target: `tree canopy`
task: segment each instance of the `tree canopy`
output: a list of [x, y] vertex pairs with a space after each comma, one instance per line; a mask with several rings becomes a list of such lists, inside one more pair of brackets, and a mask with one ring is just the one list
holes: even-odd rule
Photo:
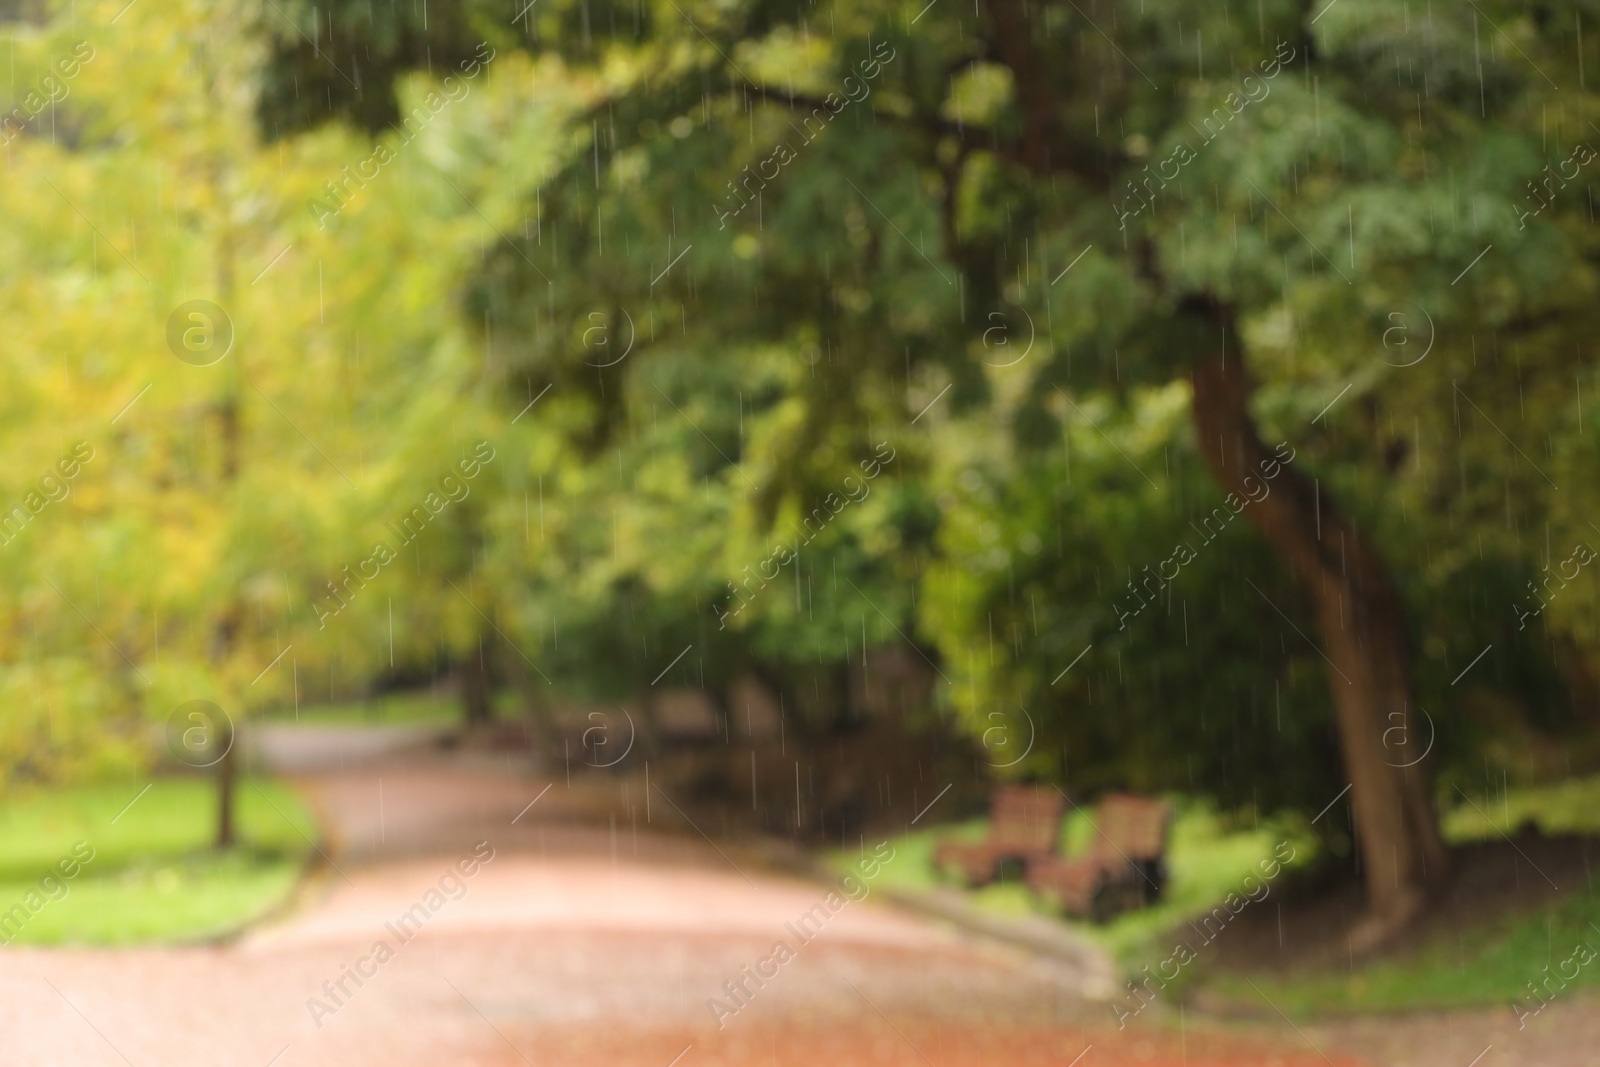
[[[868, 648], [911, 644], [937, 680], [926, 715], [1034, 724], [1039, 741], [1011, 772], [1074, 784], [1205, 791], [1233, 805], [1317, 812], [1349, 782], [1372, 887], [1428, 882], [1433, 792], [1544, 733], [1593, 731], [1596, 629], [1590, 333], [1595, 290], [1590, 5], [1410, 8], [1367, 1], [1233, 3], [810, 4], [471, 0], [457, 5], [238, 1], [173, 10], [97, 3], [9, 24], [18, 53], [6, 142], [8, 396], [9, 494], [29, 515], [5, 558], [3, 685], [14, 697], [0, 752], [7, 775], [67, 775], [139, 755], [132, 722], [203, 694], [245, 710], [420, 678], [473, 662], [532, 701], [639, 693], [684, 644], [678, 676], [717, 695], [752, 672], [828, 729]], [[173, 358], [168, 320], [192, 299], [224, 309], [233, 346], [205, 367]], [[80, 439], [95, 450], [60, 500], [32, 511], [25, 496]]]

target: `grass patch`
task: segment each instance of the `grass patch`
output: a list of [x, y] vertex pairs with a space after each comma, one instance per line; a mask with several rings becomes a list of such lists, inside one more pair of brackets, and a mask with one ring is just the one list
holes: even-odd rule
[[[1308, 860], [1314, 851], [1309, 834], [1285, 824], [1263, 822], [1257, 827], [1233, 827], [1207, 804], [1184, 798], [1173, 798], [1178, 811], [1172, 827], [1167, 858], [1169, 877], [1163, 899], [1154, 906], [1123, 914], [1103, 926], [1062, 917], [1020, 883], [995, 884], [966, 892], [971, 905], [990, 914], [1015, 916], [1037, 914], [1055, 915], [1123, 961], [1146, 957], [1162, 944], [1163, 936], [1186, 920], [1209, 911], [1231, 892], [1242, 892], [1245, 877], [1256, 873], [1257, 862], [1270, 856], [1276, 844], [1286, 839], [1297, 848], [1297, 864]], [[875, 883], [878, 888], [913, 893], [959, 884], [941, 876], [932, 865], [933, 851], [942, 840], [979, 841], [987, 834], [987, 819], [977, 819], [962, 823], [919, 831], [891, 839], [897, 858], [882, 869]], [[1074, 810], [1064, 820], [1061, 847], [1067, 856], [1087, 853], [1095, 834], [1088, 810]], [[853, 851], [830, 852], [827, 863], [842, 873], [859, 858]]]
[[[912, 894], [955, 884], [941, 879], [933, 869], [932, 856], [938, 843], [947, 839], [969, 841], [982, 840], [986, 830], [986, 820], [978, 819], [954, 825], [918, 831], [888, 839], [895, 852], [893, 861], [880, 867], [879, 874], [872, 882], [873, 890], [887, 890]], [[1031, 891], [1019, 883], [997, 884], [969, 891], [969, 900], [974, 906], [991, 913], [1011, 916], [1032, 914], [1036, 906]], [[826, 854], [825, 863], [842, 875], [862, 858], [858, 850], [835, 850]]]
[[1493, 796], [1473, 798], [1471, 802], [1461, 802], [1442, 817], [1442, 831], [1447, 841], [1454, 844], [1497, 839], [1502, 835], [1513, 836], [1523, 825], [1534, 824], [1547, 836], [1572, 835], [1600, 835], [1600, 775], [1541, 785], [1513, 786]]
[[390, 694], [368, 700], [303, 706], [296, 711], [293, 707], [275, 710], [264, 717], [271, 722], [298, 722], [324, 725], [456, 725], [463, 719], [459, 701], [451, 694], [425, 690], [421, 691]]
[[[186, 777], [39, 789], [12, 796], [0, 810], [0, 924], [21, 904], [25, 920], [20, 927], [0, 926], [0, 937], [27, 944], [116, 944], [188, 941], [209, 938], [239, 929], [281, 902], [293, 888], [317, 832], [311, 813], [286, 785], [265, 779], [241, 778], [236, 791], [237, 848], [221, 854], [210, 848], [215, 818], [215, 790], [210, 778]], [[83, 841], [94, 853], [73, 878], [63, 879], [54, 867]], [[41, 879], [53, 873], [56, 881], [41, 885]]]
[[[1574, 893], [1540, 914], [1514, 919], [1491, 919], [1455, 937], [1436, 938], [1407, 959], [1370, 964], [1350, 973], [1315, 973], [1273, 977], [1273, 1004], [1293, 1016], [1301, 1018], [1330, 1014], [1449, 1009], [1492, 1004], [1500, 1007], [1520, 1000], [1525, 1009], [1539, 1008], [1527, 985], [1554, 976], [1580, 943], [1600, 950], [1600, 900], [1588, 893]], [[1229, 976], [1210, 979], [1208, 989], [1227, 1000], [1259, 1004], [1259, 998], [1243, 979]], [[1578, 971], [1564, 990], [1556, 978], [1549, 988], [1559, 993], [1600, 985], [1600, 958], [1582, 966], [1567, 964], [1566, 975]], [[1550, 993], [1540, 987], [1540, 996], [1549, 1001]]]
[[[1565, 974], [1577, 973], [1561, 988], [1558, 970], [1580, 943], [1600, 951], [1600, 898], [1587, 889], [1571, 892], [1540, 912], [1518, 916], [1490, 916], [1465, 931], [1435, 935], [1407, 957], [1367, 964], [1351, 972], [1300, 972], [1272, 978], [1274, 1004], [1296, 1017], [1349, 1013], [1455, 1009], [1491, 1004], [1501, 1006], [1520, 1001], [1526, 1009], [1538, 1008], [1527, 985], [1557, 975], [1549, 987], [1562, 993], [1578, 988], [1600, 986], [1600, 958], [1582, 966], [1568, 964]], [[1495, 795], [1461, 802], [1444, 813], [1441, 826], [1446, 840], [1453, 844], [1498, 840], [1531, 823], [1548, 836], [1600, 834], [1600, 776], [1532, 786], [1514, 786]], [[1242, 1003], [1260, 1003], [1241, 977], [1217, 976], [1206, 983], [1213, 994]]]

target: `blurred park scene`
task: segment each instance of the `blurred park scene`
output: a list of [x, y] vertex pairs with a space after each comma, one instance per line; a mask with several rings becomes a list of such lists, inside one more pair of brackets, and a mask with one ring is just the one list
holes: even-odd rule
[[1600, 910], [1590, 859], [1600, 841], [1600, 376], [1600, 231], [1595, 220], [1600, 4], [1362, 0], [911, 0], [0, 0], [0, 315], [0, 1064], [741, 1064], [1580, 1065], [1600, 1040]]

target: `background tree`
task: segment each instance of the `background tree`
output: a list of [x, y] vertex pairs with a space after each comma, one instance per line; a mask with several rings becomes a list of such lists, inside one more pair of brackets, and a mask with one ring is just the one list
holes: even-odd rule
[[[1198, 789], [1235, 804], [1319, 810], [1348, 783], [1375, 939], [1404, 921], [1447, 867], [1432, 807], [1485, 754], [1555, 730], [1595, 732], [1591, 413], [1592, 107], [1580, 18], [1501, 5], [1412, 15], [1376, 4], [1073, 5], [631, 6], [479, 0], [432, 13], [358, 3], [208, 7], [171, 32], [171, 14], [93, 5], [20, 27], [6, 155], [7, 422], [21, 552], [0, 551], [0, 686], [28, 708], [1, 728], [8, 776], [83, 775], [141, 758], [140, 722], [202, 695], [240, 713], [467, 671], [469, 703], [481, 719], [497, 686], [610, 699], [642, 693], [685, 645], [671, 682], [706, 686], [727, 725], [730, 687], [758, 673], [818, 738], [850, 727], [866, 648], [909, 641], [937, 681], [933, 703], [982, 733], [996, 710], [1035, 716], [1044, 742], [1020, 771], [1088, 786]], [[226, 304], [234, 349], [211, 367], [177, 362], [165, 335], [174, 308], [197, 297]], [[425, 503], [480, 440], [496, 450], [461, 501]], [[28, 96], [85, 35], [94, 49], [48, 109]], [[60, 501], [40, 480], [80, 439], [97, 449]], [[1393, 748], [1422, 725], [1439, 743], [1425, 763]], [[428, 529], [390, 544], [394, 524], [422, 505]], [[1173, 546], [1193, 536], [1195, 557], [1172, 571]]]
[[[1592, 102], [1581, 81], [1579, 25], [1510, 7], [1410, 15], [1360, 0], [1316, 13], [1300, 3], [1075, 7], [994, 0], [976, 9], [751, 4], [718, 8], [550, 3], [522, 12], [481, 0], [423, 31], [411, 14], [375, 19], [362, 4], [324, 6], [326, 48], [279, 25], [261, 110], [270, 131], [322, 120], [325, 100], [360, 123], [390, 121], [389, 73], [462, 53], [477, 35], [603, 74], [576, 149], [537, 192], [538, 239], [496, 250], [467, 305], [510, 338], [515, 365], [563, 387], [577, 406], [573, 440], [595, 461], [622, 436], [658, 434], [662, 399], [709, 444], [708, 469], [770, 531], [785, 505], [803, 508], [873, 436], [900, 435], [945, 382], [954, 413], [987, 402], [997, 384], [981, 365], [985, 331], [1027, 313], [1039, 335], [1034, 357], [1014, 370], [1018, 428], [1039, 439], [1053, 385], [1079, 398], [1144, 382], [1188, 383], [1195, 447], [1223, 494], [1251, 492], [1244, 480], [1287, 437], [1296, 457], [1245, 513], [1297, 587], [1327, 673], [1373, 913], [1362, 939], [1377, 939], [1402, 924], [1447, 869], [1425, 766], [1397, 768], [1384, 752], [1385, 729], [1415, 713], [1415, 620], [1390, 560], [1423, 567], [1382, 516], [1407, 493], [1447, 493], [1430, 456], [1496, 447], [1488, 429], [1462, 423], [1457, 444], [1393, 431], [1389, 384], [1432, 415], [1456, 408], [1456, 354], [1517, 335], [1529, 361], [1567, 362], [1555, 335], [1587, 320], [1586, 234], [1576, 189], [1522, 230], [1517, 188], [1554, 149], [1565, 154]], [[592, 312], [624, 309], [644, 326], [636, 356], [618, 368], [586, 369], [574, 338]], [[1395, 313], [1432, 320], [1432, 360], [1385, 370], [1379, 340]], [[763, 392], [749, 369], [774, 350], [803, 357], [811, 369]], [[1362, 403], [1387, 442], [1376, 465], [1357, 431], [1333, 426]], [[1469, 496], [1453, 496], [1446, 533], [1458, 545], [1476, 529]], [[1087, 643], [1108, 639], [1116, 621], [1109, 605], [1076, 628]], [[357, 93], [330, 72], [341, 57], [366, 75]], [[1263, 596], [1251, 610], [1302, 627]], [[1086, 697], [1088, 683], [1068, 678], [1056, 700]], [[887, 615], [908, 622], [911, 597], [898, 597]], [[883, 570], [882, 599], [907, 579]], [[1542, 512], [1544, 489], [1521, 498]], [[1342, 397], [1338, 416], [1316, 410]]]

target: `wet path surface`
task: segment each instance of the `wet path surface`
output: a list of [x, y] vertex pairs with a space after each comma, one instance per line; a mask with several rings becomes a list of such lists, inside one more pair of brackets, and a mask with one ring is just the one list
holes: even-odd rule
[[0, 956], [0, 1062], [11, 1065], [282, 1065], [641, 1065], [915, 1065], [1289, 1065], [1374, 1063], [1311, 1047], [1297, 1034], [1248, 1033], [1177, 1020], [1116, 1030], [1105, 1007], [1080, 997], [1077, 974], [890, 908], [875, 899], [828, 898], [829, 888], [661, 826], [663, 809], [635, 795], [622, 804], [491, 761], [389, 756], [382, 762], [299, 778], [329, 829], [330, 862], [311, 878], [291, 912], [228, 945], [124, 950], [11, 950]]

